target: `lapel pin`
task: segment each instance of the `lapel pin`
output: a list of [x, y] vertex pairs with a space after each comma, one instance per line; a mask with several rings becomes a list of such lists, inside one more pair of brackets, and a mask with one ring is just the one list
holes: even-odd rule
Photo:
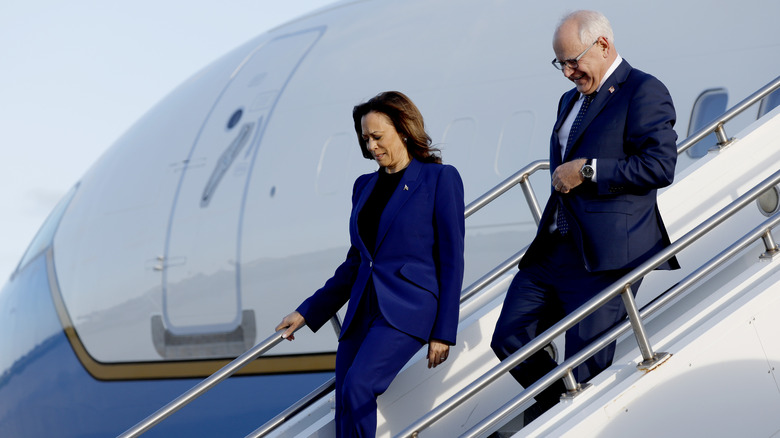
[[408, 191], [408, 186], [405, 184], [403, 188], [404, 191]]
[[615, 91], [614, 86], [610, 86], [609, 90], [607, 90], [611, 93], [613, 93]]

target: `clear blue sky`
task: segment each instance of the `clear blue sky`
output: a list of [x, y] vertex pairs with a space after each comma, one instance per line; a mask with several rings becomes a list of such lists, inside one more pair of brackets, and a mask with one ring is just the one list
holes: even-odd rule
[[69, 2], [54, 0], [2, 0], [0, 6], [0, 212], [0, 288], [5, 283], [37, 230], [58, 200], [120, 135], [172, 89], [223, 54], [269, 29], [307, 12], [321, 8], [335, 0], [138, 0], [128, 1], [76, 0]]

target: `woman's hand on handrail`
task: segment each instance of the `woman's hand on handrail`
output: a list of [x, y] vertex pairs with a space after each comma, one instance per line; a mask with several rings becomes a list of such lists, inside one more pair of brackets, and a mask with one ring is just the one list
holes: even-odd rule
[[294, 332], [305, 324], [305, 318], [297, 311], [295, 311], [284, 317], [280, 324], [276, 327], [275, 331], [286, 329], [284, 333], [282, 334], [282, 338], [291, 341], [295, 340]]

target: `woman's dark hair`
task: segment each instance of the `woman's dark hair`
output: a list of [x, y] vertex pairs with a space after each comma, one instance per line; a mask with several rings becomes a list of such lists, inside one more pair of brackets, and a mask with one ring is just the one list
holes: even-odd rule
[[441, 163], [440, 150], [431, 146], [432, 140], [425, 131], [423, 118], [418, 108], [406, 95], [397, 91], [389, 91], [380, 93], [366, 102], [353, 107], [353, 117], [355, 129], [363, 156], [368, 159], [374, 159], [368, 149], [362, 134], [362, 117], [371, 112], [381, 113], [387, 116], [390, 120], [398, 134], [404, 141], [407, 150], [411, 156], [421, 162], [436, 163]]

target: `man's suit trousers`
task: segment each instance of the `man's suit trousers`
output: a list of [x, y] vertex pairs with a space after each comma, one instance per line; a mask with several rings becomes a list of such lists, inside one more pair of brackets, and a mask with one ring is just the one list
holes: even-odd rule
[[[556, 231], [546, 237], [543, 248], [535, 259], [521, 268], [514, 278], [508, 290], [492, 341], [491, 346], [498, 357], [503, 360], [626, 274], [626, 270], [587, 272], [582, 257], [569, 233], [565, 238]], [[619, 295], [567, 331], [565, 338], [565, 358], [572, 356], [624, 318], [627, 313]], [[513, 369], [510, 373], [523, 387], [527, 387], [545, 375], [557, 365], [545, 351], [540, 351]], [[575, 379], [583, 383], [612, 364], [615, 346], [613, 342], [574, 370]], [[561, 381], [537, 395], [536, 399], [544, 409], [556, 404], [565, 388]], [[642, 281], [633, 285], [632, 290], [635, 295]]]

